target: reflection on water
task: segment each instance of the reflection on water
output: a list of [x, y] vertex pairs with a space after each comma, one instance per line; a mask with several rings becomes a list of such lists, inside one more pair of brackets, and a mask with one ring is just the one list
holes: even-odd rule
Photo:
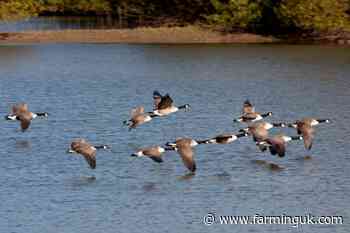
[[157, 190], [157, 186], [156, 183], [150, 182], [147, 183], [142, 186], [143, 191], [145, 192], [149, 192]]
[[70, 185], [76, 189], [77, 188], [80, 186], [84, 186], [89, 185], [95, 182], [96, 182], [96, 177], [94, 176], [81, 176], [77, 177], [72, 177], [69, 181], [68, 179], [68, 183], [70, 183]]
[[195, 173], [189, 172], [191, 173], [184, 174], [186, 175], [179, 176], [176, 178], [180, 181], [182, 181], [189, 180], [195, 177]]
[[44, 17], [30, 18], [26, 20], [5, 22], [1, 21], [0, 24], [0, 32], [18, 32], [23, 31], [46, 30], [55, 30], [78, 29], [110, 29], [119, 27], [119, 22], [115, 19], [110, 17], [106, 17], [98, 16], [94, 17], [88, 16], [90, 17], [75, 16], [71, 17], [63, 16], [52, 16], [48, 17]]
[[31, 142], [27, 140], [17, 140], [15, 144], [17, 150], [18, 149], [27, 149], [31, 147]]
[[252, 160], [253, 163], [263, 167], [269, 170], [274, 171], [280, 171], [285, 169], [285, 167], [280, 165], [276, 163], [263, 160]]
[[[350, 52], [349, 48], [312, 46], [259, 45], [123, 45], [66, 44], [50, 45], [0, 46], [0, 118], [8, 113], [11, 103], [26, 101], [32, 110], [50, 112], [48, 120], [34, 120], [28, 132], [20, 133], [18, 122], [0, 121], [1, 156], [0, 177], [0, 223], [0, 232], [97, 232], [112, 233], [117, 232], [189, 232], [193, 233], [260, 232], [282, 233], [297, 230], [286, 225], [271, 225], [207, 226], [202, 223], [203, 216], [209, 212], [225, 215], [302, 215], [310, 213], [314, 215], [341, 215], [348, 220], [350, 216], [350, 161], [349, 156], [350, 94]], [[241, 112], [242, 104], [248, 98], [255, 104], [258, 111], [271, 110], [275, 114], [268, 119], [272, 122], [292, 122], [301, 117], [310, 116], [335, 119], [332, 124], [318, 125], [312, 150], [306, 152], [302, 142], [288, 144], [285, 158], [281, 158], [259, 151], [251, 138], [242, 138], [229, 145], [198, 145], [195, 150], [196, 175], [189, 173], [177, 152], [164, 153], [164, 163], [158, 164], [147, 158], [131, 158], [130, 154], [140, 147], [164, 144], [179, 137], [208, 138], [223, 132], [237, 132], [243, 125], [232, 123], [232, 118]], [[192, 110], [156, 119], [130, 132], [120, 123], [129, 117], [130, 109], [142, 104], [147, 112], [152, 109], [153, 102], [152, 93], [154, 89], [172, 95], [176, 105], [190, 103]], [[114, 150], [97, 151], [97, 166], [95, 170], [90, 169], [84, 158], [67, 155], [66, 150], [72, 139], [81, 137], [93, 143], [110, 145]], [[343, 225], [331, 226], [304, 225], [297, 231], [325, 233], [333, 232], [348, 233], [349, 223], [345, 221]], [[295, 129], [271, 129], [271, 135], [282, 131], [288, 135], [295, 135]], [[305, 160], [304, 155], [312, 155], [312, 160]]]

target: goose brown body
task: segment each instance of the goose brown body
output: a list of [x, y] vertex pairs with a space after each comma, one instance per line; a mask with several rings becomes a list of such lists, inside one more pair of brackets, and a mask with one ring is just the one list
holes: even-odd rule
[[78, 140], [74, 140], [71, 144], [71, 150], [77, 153], [82, 155], [90, 166], [90, 168], [95, 169], [96, 167], [96, 148], [83, 139], [76, 139]]

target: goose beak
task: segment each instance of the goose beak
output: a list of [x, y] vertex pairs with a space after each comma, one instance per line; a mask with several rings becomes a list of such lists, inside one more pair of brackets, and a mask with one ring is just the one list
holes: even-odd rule
[[233, 122], [242, 122], [243, 121], [243, 117], [241, 117], [233, 119]]
[[177, 151], [177, 148], [176, 143], [167, 142], [165, 145], [165, 146], [174, 150]]
[[5, 118], [5, 120], [16, 120], [16, 116], [14, 115], [7, 115], [3, 118]]
[[249, 129], [247, 128], [243, 128], [245, 129], [240, 129], [239, 132], [243, 133], [247, 133], [245, 134], [249, 135], [247, 134]]
[[75, 151], [69, 148], [69, 149], [66, 150], [66, 153], [77, 153]]

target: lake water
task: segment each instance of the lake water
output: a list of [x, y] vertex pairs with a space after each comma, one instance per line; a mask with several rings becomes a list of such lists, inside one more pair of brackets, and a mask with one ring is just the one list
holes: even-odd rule
[[[17, 122], [0, 121], [1, 154], [0, 179], [0, 232], [67, 232], [71, 233], [88, 232], [199, 232], [313, 232], [318, 233], [349, 232], [350, 202], [350, 158], [349, 154], [350, 96], [350, 49], [337, 47], [269, 45], [97, 45], [64, 44], [60, 45], [22, 45], [0, 46], [0, 116], [7, 114], [12, 103], [27, 101], [32, 111], [46, 111], [50, 113], [49, 119], [34, 119], [29, 131], [21, 133]], [[234, 132], [244, 126], [232, 123], [233, 117], [239, 115], [242, 103], [248, 97], [260, 112], [272, 111], [274, 115], [268, 120], [289, 122], [305, 116], [332, 118], [332, 124], [318, 126], [316, 138], [311, 152], [306, 152], [302, 143], [294, 142], [288, 145], [286, 157], [278, 158], [258, 151], [249, 137], [228, 145], [201, 145], [196, 148], [197, 174], [192, 177], [186, 177], [187, 171], [176, 153], [165, 153], [163, 164], [157, 164], [146, 158], [129, 157], [138, 147], [164, 143], [182, 135], [202, 139], [224, 132]], [[218, 215], [290, 215], [343, 216], [344, 225], [303, 225], [296, 228], [289, 225], [205, 225], [202, 218], [209, 212]], [[130, 132], [121, 123], [128, 118], [130, 108], [143, 104], [149, 111], [152, 107], [152, 93], [154, 89], [170, 93], [177, 104], [190, 103], [193, 109], [189, 112], [180, 112], [165, 118], [157, 119]], [[112, 151], [98, 151], [96, 170], [91, 170], [82, 157], [65, 154], [72, 138], [83, 137], [94, 143], [105, 143], [112, 146]], [[281, 171], [273, 171], [253, 160], [262, 160], [276, 163], [285, 168]], [[288, 129], [282, 131], [293, 136], [295, 131]], [[303, 160], [305, 155], [312, 155], [312, 160]]]
[[13, 21], [4, 22], [6, 21], [0, 21], [0, 32], [17, 32], [24, 31], [47, 30], [54, 30], [77, 29], [106, 29], [119, 28], [119, 21], [115, 18], [107, 17], [103, 17], [85, 16], [87, 17], [73, 16], [70, 17], [66, 16], [43, 16], [41, 17], [29, 18], [25, 20]]

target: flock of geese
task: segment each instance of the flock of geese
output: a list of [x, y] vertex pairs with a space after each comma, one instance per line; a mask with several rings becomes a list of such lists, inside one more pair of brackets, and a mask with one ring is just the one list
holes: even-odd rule
[[[310, 151], [314, 137], [315, 126], [321, 123], [329, 123], [330, 119], [304, 118], [291, 123], [270, 123], [263, 120], [272, 114], [272, 112], [262, 113], [256, 112], [254, 106], [247, 99], [243, 104], [241, 116], [232, 121], [245, 125], [245, 127], [234, 133], [221, 134], [211, 138], [200, 140], [189, 138], [178, 138], [172, 142], [168, 142], [163, 145], [160, 145], [141, 148], [132, 154], [132, 156], [141, 157], [147, 157], [158, 163], [163, 162], [162, 155], [168, 151], [176, 151], [180, 156], [184, 164], [189, 171], [193, 173], [196, 171], [196, 166], [193, 148], [198, 145], [203, 144], [228, 144], [233, 142], [242, 137], [251, 137], [259, 150], [263, 152], [268, 150], [273, 155], [277, 155], [284, 158], [286, 150], [286, 144], [291, 141], [303, 140], [305, 148]], [[140, 106], [131, 110], [131, 116], [129, 120], [123, 122], [130, 130], [134, 129], [143, 124], [151, 121], [152, 119], [165, 117], [181, 110], [188, 110], [192, 107], [188, 104], [179, 106], [175, 106], [172, 99], [169, 94], [161, 95], [159, 91], [154, 91], [153, 96], [154, 104], [152, 112], [145, 112], [144, 107]], [[84, 139], [79, 138], [74, 140], [71, 144], [67, 152], [81, 154], [92, 169], [96, 169], [96, 151], [100, 149], [109, 149], [109, 145], [93, 145]], [[30, 112], [26, 103], [20, 103], [12, 106], [12, 111], [9, 115], [5, 116], [5, 120], [19, 121], [21, 129], [24, 133], [29, 127], [32, 120], [38, 117], [49, 117], [47, 112], [36, 113]], [[297, 136], [288, 136], [283, 134], [269, 135], [269, 130], [275, 127], [290, 127], [296, 129]]]

